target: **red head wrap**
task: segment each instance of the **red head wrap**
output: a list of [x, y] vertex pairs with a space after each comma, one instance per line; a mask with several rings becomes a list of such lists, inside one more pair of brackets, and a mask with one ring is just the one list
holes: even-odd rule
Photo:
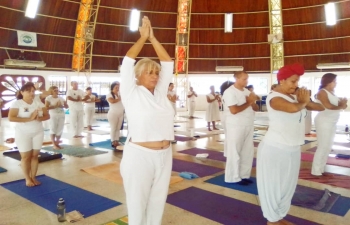
[[298, 75], [299, 76], [303, 75], [305, 70], [304, 69], [303, 65], [302, 65], [298, 63], [294, 63], [296, 64], [286, 65], [279, 69], [278, 73], [277, 74], [277, 80], [280, 81], [288, 78], [294, 75]]

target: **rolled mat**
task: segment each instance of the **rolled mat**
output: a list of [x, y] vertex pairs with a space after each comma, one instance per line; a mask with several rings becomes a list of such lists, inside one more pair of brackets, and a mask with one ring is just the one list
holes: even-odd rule
[[[40, 151], [38, 158], [39, 159], [39, 163], [42, 162], [48, 161], [56, 159], [60, 159], [62, 158], [62, 154], [60, 153], [54, 153], [56, 154], [44, 152]], [[3, 152], [3, 155], [20, 161], [21, 160], [21, 156], [18, 150], [13, 150], [9, 151]]]

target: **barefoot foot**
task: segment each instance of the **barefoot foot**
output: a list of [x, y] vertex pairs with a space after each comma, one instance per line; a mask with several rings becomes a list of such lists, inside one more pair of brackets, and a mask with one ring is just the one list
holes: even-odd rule
[[26, 186], [29, 187], [34, 187], [35, 185], [35, 183], [31, 180], [33, 179], [28, 179], [30, 180], [26, 179]]
[[32, 178], [32, 180], [35, 186], [41, 185], [41, 181], [40, 183], [36, 178]]

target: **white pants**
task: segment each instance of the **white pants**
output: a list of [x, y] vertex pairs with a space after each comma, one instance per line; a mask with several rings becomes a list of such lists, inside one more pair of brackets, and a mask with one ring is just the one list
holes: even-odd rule
[[324, 172], [328, 157], [329, 154], [332, 148], [336, 130], [336, 123], [328, 122], [324, 121], [321, 117], [316, 117], [315, 122], [317, 138], [317, 149], [314, 155], [312, 166], [312, 171], [310, 172], [314, 175], [322, 175]]
[[172, 165], [172, 146], [164, 150], [153, 150], [139, 146], [135, 144], [127, 142], [124, 148], [120, 169], [123, 180], [127, 204], [129, 225], [160, 225], [162, 221], [162, 217], [167, 196], [170, 180]]
[[60, 115], [54, 114], [50, 114], [49, 126], [50, 128], [50, 134], [54, 134], [61, 137], [63, 129], [64, 128], [65, 116], [64, 114], [58, 114]]
[[312, 113], [311, 111], [307, 110], [307, 114], [305, 118], [305, 134], [309, 134], [311, 133], [312, 121], [312, 117], [311, 113]]
[[120, 134], [120, 130], [123, 122], [124, 114], [116, 113], [110, 113], [110, 111], [108, 111], [107, 118], [111, 128], [110, 136], [111, 140], [111, 142], [115, 141], [119, 141]]
[[189, 116], [193, 116], [195, 111], [195, 101], [190, 101], [189, 104]]
[[44, 131], [42, 130], [32, 132], [28, 130], [29, 131], [25, 131], [15, 128], [15, 143], [17, 147], [19, 152], [27, 152], [33, 150], [40, 150], [42, 146], [43, 142], [44, 135]]
[[225, 178], [225, 182], [238, 182], [242, 179], [250, 178], [254, 154], [253, 136], [254, 126], [244, 126], [234, 125], [226, 123], [225, 127], [227, 136], [225, 138], [225, 146], [227, 148], [224, 152], [226, 156]]
[[289, 146], [261, 141], [258, 148], [257, 165], [257, 180], [258, 194], [264, 218], [271, 222], [276, 222], [284, 218], [287, 214], [291, 205], [291, 200], [294, 194], [297, 184], [300, 166], [300, 146]]
[[95, 112], [95, 108], [93, 107], [86, 107], [84, 108], [85, 116], [85, 122], [86, 126], [91, 126], [93, 122]]
[[83, 125], [84, 110], [71, 110], [70, 108], [70, 119], [71, 129], [74, 136], [81, 135], [82, 130], [83, 132], [84, 123]]

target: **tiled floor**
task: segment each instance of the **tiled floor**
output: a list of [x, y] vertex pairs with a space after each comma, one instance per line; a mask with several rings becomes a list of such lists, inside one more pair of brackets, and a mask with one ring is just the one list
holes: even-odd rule
[[[40, 164], [38, 174], [44, 174], [73, 185], [122, 203], [123, 204], [85, 219], [77, 224], [96, 225], [106, 223], [126, 215], [125, 197], [123, 186], [111, 182], [88, 174], [80, 170], [81, 168], [95, 166], [115, 161], [120, 161], [123, 153], [119, 152], [108, 151], [108, 153], [84, 158], [78, 158], [64, 155], [64, 160], [54, 160]], [[57, 221], [56, 215], [25, 199], [0, 186], [0, 225], [37, 225], [62, 224]], [[209, 159], [199, 160], [192, 156], [182, 154], [177, 152], [194, 147], [205, 148], [222, 151], [224, 135], [218, 134], [193, 141], [179, 142], [173, 146], [174, 158], [205, 164], [220, 168], [224, 168], [225, 163]], [[203, 182], [214, 176], [209, 176], [192, 180], [185, 180], [170, 186], [169, 193], [173, 193], [192, 186], [250, 203], [258, 205], [259, 201], [257, 196]], [[218, 223], [169, 204], [166, 205], [162, 224], [191, 225], [214, 225]], [[292, 206], [289, 213], [291, 215], [302, 218], [322, 224], [333, 225], [337, 224], [342, 225], [350, 224], [350, 211], [343, 217]], [[6, 157], [0, 154], [0, 166], [5, 168], [9, 171], [0, 174], [0, 183], [23, 179], [23, 175], [21, 170], [19, 161]], [[85, 138], [81, 139], [73, 139], [69, 137], [67, 125], [64, 130], [63, 143], [67, 144], [88, 146], [89, 143], [106, 140], [110, 135], [101, 135], [84, 133]], [[177, 124], [181, 126], [174, 129], [180, 131], [188, 131], [192, 128], [203, 128], [207, 125], [204, 119], [196, 119], [191, 120], [181, 117], [177, 117]], [[350, 190], [317, 183], [304, 180], [298, 180], [300, 185], [321, 189], [327, 188], [332, 191], [350, 198]], [[5, 145], [4, 140], [10, 137], [14, 137], [14, 125], [9, 123], [6, 119], [2, 119], [2, 125], [0, 135], [0, 144]], [[326, 171], [350, 176], [350, 168], [345, 168], [327, 165]], [[95, 129], [108, 130], [108, 122], [97, 121]], [[316, 145], [316, 141], [302, 146], [303, 151]], [[312, 163], [302, 162], [302, 168], [310, 168]], [[205, 112], [196, 112], [196, 116], [204, 118]], [[338, 135], [337, 138], [346, 141], [346, 135]], [[97, 114], [96, 118], [105, 118], [106, 114]], [[349, 113], [343, 116], [349, 119]], [[255, 176], [255, 168], [251, 174]], [[231, 224], [236, 224], [233, 220]], [[224, 205], [221, 207], [230, 207]], [[223, 174], [222, 172], [215, 175]]]

